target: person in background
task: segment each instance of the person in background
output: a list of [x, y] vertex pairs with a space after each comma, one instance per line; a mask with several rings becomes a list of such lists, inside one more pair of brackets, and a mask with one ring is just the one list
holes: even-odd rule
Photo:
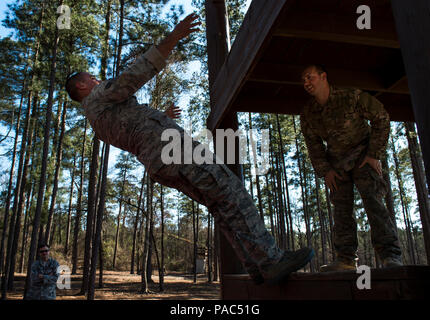
[[31, 270], [31, 286], [28, 294], [28, 298], [32, 300], [56, 300], [56, 286], [59, 275], [59, 269], [58, 271], [59, 264], [57, 261], [49, 256], [50, 252], [50, 247], [46, 244], [41, 244], [38, 248], [39, 255], [39, 259], [35, 261], [32, 265]]

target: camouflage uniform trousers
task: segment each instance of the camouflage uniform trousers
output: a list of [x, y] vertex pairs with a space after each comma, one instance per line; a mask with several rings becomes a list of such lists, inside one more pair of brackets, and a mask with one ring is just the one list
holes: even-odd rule
[[193, 164], [172, 164], [164, 167], [151, 177], [156, 181], [167, 186], [178, 189], [194, 200], [206, 206], [215, 219], [226, 238], [232, 246], [247, 272], [254, 278], [260, 275], [260, 269], [280, 261], [283, 252], [276, 246], [273, 238], [266, 229], [262, 220], [258, 214], [255, 205], [239, 179], [225, 165], [211, 164], [203, 164], [199, 165]]
[[[252, 199], [237, 176], [223, 164], [216, 164], [215, 155], [211, 153], [210, 156], [213, 160], [213, 164], [202, 163], [157, 165], [153, 163], [150, 167], [162, 167], [154, 171], [149, 170], [149, 174], [153, 180], [163, 185], [177, 189], [201, 204], [206, 206], [215, 219], [226, 238], [232, 246], [242, 264], [251, 277], [258, 278], [266, 267], [278, 262], [282, 257], [283, 251], [276, 246], [274, 239], [265, 227], [264, 223], [259, 215]], [[167, 129], [178, 129], [181, 133], [181, 143], [184, 147], [184, 136], [183, 129], [176, 125], [174, 121], [157, 112], [157, 126], [154, 125], [154, 130]], [[164, 143], [152, 143], [152, 152], [160, 155]], [[138, 154], [138, 159], [145, 163], [146, 156]], [[191, 145], [193, 150], [200, 144], [194, 140]], [[184, 148], [182, 148], [182, 160], [184, 153]]]
[[381, 259], [389, 257], [399, 257], [401, 254], [395, 223], [383, 201], [385, 195], [387, 191], [387, 186], [385, 182], [369, 164], [365, 164], [362, 168], [357, 167], [361, 164], [363, 157], [357, 163], [352, 170], [348, 171], [336, 168], [337, 173], [343, 177], [343, 180], [336, 179], [337, 190], [330, 192], [330, 199], [334, 206], [334, 219], [333, 242], [339, 260], [357, 260], [357, 249], [358, 245], [357, 236], [357, 226], [353, 212], [354, 198], [353, 189], [355, 184], [361, 196], [371, 229], [371, 239], [373, 247]]

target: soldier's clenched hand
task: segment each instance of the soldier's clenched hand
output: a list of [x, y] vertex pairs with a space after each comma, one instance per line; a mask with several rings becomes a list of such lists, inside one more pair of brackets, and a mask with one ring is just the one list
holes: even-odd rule
[[368, 156], [367, 155], [359, 167], [360, 168], [362, 168], [367, 162], [378, 174], [378, 175], [382, 176], [382, 170], [381, 163], [379, 160], [372, 158]]
[[325, 176], [325, 181], [331, 192], [335, 192], [333, 191], [337, 190], [336, 179], [334, 178], [338, 178], [340, 180], [344, 180], [341, 176], [337, 174], [335, 170], [331, 169]]

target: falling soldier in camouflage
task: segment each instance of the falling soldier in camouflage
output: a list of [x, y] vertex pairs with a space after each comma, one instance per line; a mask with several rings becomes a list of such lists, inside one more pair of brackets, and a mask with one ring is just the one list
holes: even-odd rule
[[[307, 247], [296, 251], [284, 252], [276, 246], [274, 239], [266, 229], [251, 198], [238, 178], [224, 164], [164, 164], [161, 158], [162, 149], [168, 143], [161, 141], [161, 135], [167, 129], [176, 129], [181, 135], [181, 152], [184, 157], [184, 130], [168, 117], [175, 118], [175, 108], [170, 108], [165, 114], [145, 105], [139, 104], [133, 94], [165, 66], [165, 61], [178, 41], [198, 29], [197, 15], [191, 14], [177, 25], [171, 34], [158, 45], [151, 48], [143, 55], [138, 57], [136, 61], [116, 79], [100, 82], [93, 76], [84, 72], [71, 76], [66, 83], [66, 89], [73, 100], [81, 102], [86, 116], [99, 139], [136, 155], [138, 160], [143, 163], [152, 179], [162, 184], [179, 190], [207, 207], [218, 223], [223, 233], [231, 244], [244, 267], [256, 283], [275, 283], [280, 281], [290, 273], [301, 268], [309, 262], [313, 255], [313, 250]], [[200, 144], [193, 140], [193, 149]]]
[[32, 264], [31, 271], [31, 285], [30, 289], [28, 293], [28, 299], [33, 300], [56, 300], [56, 288], [57, 282], [59, 275], [58, 271], [59, 263], [54, 259], [49, 257], [49, 246], [42, 243], [39, 247], [39, 260], [37, 260]]
[[[388, 139], [390, 124], [389, 116], [380, 102], [369, 94], [357, 89], [341, 89], [328, 85], [327, 74], [322, 66], [312, 65], [303, 70], [302, 77], [305, 90], [313, 97], [304, 108], [301, 114], [301, 129], [304, 136], [312, 164], [318, 176], [325, 178], [326, 183], [330, 190], [330, 199], [334, 206], [334, 228], [332, 237], [338, 259], [331, 264], [321, 267], [321, 271], [355, 270], [357, 265], [357, 227], [353, 211], [354, 198], [353, 193], [354, 183], [360, 193], [371, 228], [371, 237], [374, 248], [381, 259], [384, 267], [401, 266], [401, 254], [394, 220], [390, 215], [383, 202], [383, 198], [388, 189], [382, 177], [381, 161]], [[370, 120], [370, 127], [366, 121]]]

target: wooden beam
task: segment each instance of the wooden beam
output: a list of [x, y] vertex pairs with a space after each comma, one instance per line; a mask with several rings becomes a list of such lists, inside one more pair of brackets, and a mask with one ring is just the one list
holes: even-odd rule
[[[412, 5], [403, 0], [392, 0], [391, 3], [401, 46], [402, 53], [410, 90], [413, 109], [415, 115], [425, 168], [428, 187], [430, 191], [430, 110], [429, 106], [430, 102], [430, 83], [428, 79], [430, 72], [430, 40], [429, 36], [430, 24], [430, 2], [427, 0], [415, 0]], [[423, 228], [424, 240], [426, 245], [427, 263], [430, 263], [430, 218], [429, 214], [420, 212]]]
[[[205, 4], [206, 16], [206, 28], [208, 55], [209, 83], [210, 88], [214, 87], [214, 83], [227, 56], [230, 48], [230, 43], [228, 19], [225, 0], [206, 0]], [[221, 227], [217, 228], [219, 233], [220, 247], [220, 267], [221, 275], [222, 295], [224, 295], [223, 274], [228, 273], [240, 274], [245, 272], [243, 267], [231, 245], [222, 232], [220, 232]], [[238, 125], [236, 112], [230, 116], [232, 122], [223, 124], [225, 128], [230, 128], [237, 131]], [[229, 168], [240, 178], [242, 178], [242, 171], [238, 160], [236, 165], [229, 165]], [[210, 95], [211, 106], [213, 105], [214, 95]]]
[[[312, 12], [311, 10], [305, 11], [293, 11], [285, 17], [284, 21], [280, 27], [276, 29], [274, 36], [281, 37], [299, 38], [315, 40], [321, 40], [344, 43], [390, 48], [400, 48], [396, 33], [394, 20], [372, 18], [372, 25], [370, 30], [359, 30], [356, 25], [356, 21], [358, 16], [355, 12], [356, 8], [351, 7], [350, 15], [341, 15], [334, 12]], [[390, 10], [389, 5], [386, 10]]]
[[225, 0], [209, 0], [205, 2], [206, 18], [206, 33], [208, 57], [208, 65], [209, 83], [211, 87], [213, 85], [220, 70], [230, 50], [230, 40], [228, 22], [228, 18], [225, 6]]
[[315, 40], [319, 40], [352, 44], [357, 44], [361, 45], [382, 47], [389, 48], [400, 48], [399, 42], [395, 40], [383, 39], [375, 37], [363, 36], [359, 35], [345, 34], [325, 32], [321, 32], [310, 30], [304, 30], [285, 28], [280, 28], [275, 32], [274, 36], [280, 37], [297, 38]]
[[[348, 70], [344, 69], [330, 68], [328, 72], [329, 83], [343, 87], [356, 87], [365, 90], [370, 91], [385, 92], [403, 94], [409, 94], [406, 82], [399, 82], [387, 87], [384, 80], [379, 74], [365, 70]], [[263, 63], [259, 63], [253, 71], [248, 80], [254, 82], [271, 83], [279, 85], [295, 85], [302, 86], [300, 75], [305, 66], [288, 65], [284, 64]]]
[[226, 111], [229, 109], [234, 98], [246, 80], [246, 76], [255, 63], [257, 56], [262, 53], [269, 40], [270, 36], [279, 22], [278, 17], [296, 0], [278, 0], [276, 1], [252, 1], [229, 55], [217, 77], [215, 83], [211, 88], [212, 106], [212, 110], [207, 122], [208, 127], [212, 130], [217, 128]]

